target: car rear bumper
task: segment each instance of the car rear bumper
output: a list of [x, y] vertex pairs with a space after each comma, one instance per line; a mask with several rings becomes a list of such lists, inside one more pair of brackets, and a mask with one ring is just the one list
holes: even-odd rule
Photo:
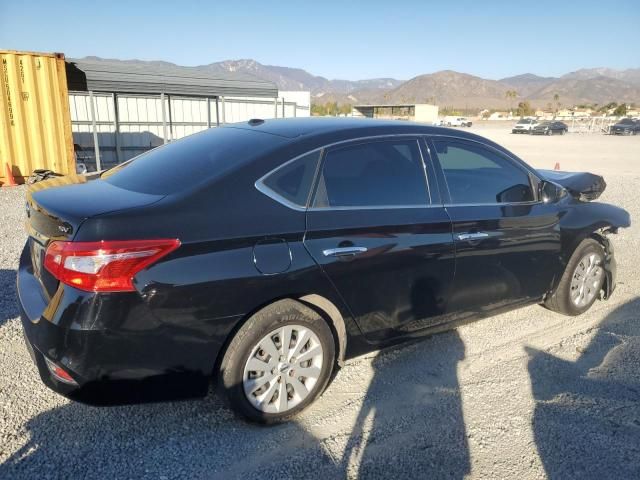
[[[18, 298], [25, 341], [43, 382], [54, 391], [74, 400], [96, 405], [122, 404], [196, 397], [206, 394], [217, 357], [225, 339], [209, 333], [214, 330], [209, 323], [206, 328], [201, 325], [178, 325], [156, 318], [137, 292], [102, 295], [84, 292], [62, 285], [51, 299], [47, 299], [31, 269], [28, 252], [26, 248], [21, 258], [17, 281]], [[60, 367], [74, 379], [75, 385], [60, 381], [49, 369], [46, 359]], [[228, 331], [238, 319], [231, 317], [219, 320]]]

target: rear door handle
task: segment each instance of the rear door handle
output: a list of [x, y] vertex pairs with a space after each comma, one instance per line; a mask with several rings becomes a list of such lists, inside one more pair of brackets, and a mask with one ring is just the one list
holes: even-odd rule
[[367, 251], [367, 247], [357, 247], [346, 247], [326, 249], [322, 251], [323, 255], [327, 257], [338, 257], [353, 256]]
[[474, 240], [485, 238], [489, 237], [489, 234], [484, 232], [475, 232], [471, 233], [465, 233], [457, 234], [457, 239], [461, 241]]

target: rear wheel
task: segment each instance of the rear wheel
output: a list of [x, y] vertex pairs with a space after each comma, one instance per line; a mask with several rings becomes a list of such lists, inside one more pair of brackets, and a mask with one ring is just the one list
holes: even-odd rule
[[275, 303], [254, 315], [240, 329], [231, 342], [224, 356], [221, 367], [222, 387], [228, 404], [235, 412], [252, 421], [263, 423], [275, 423], [284, 421], [294, 416], [315, 400], [325, 388], [329, 380], [335, 361], [335, 346], [332, 333], [324, 319], [311, 309], [295, 301], [284, 300]]
[[603, 286], [605, 278], [604, 266], [604, 250], [601, 244], [592, 239], [586, 239], [581, 242], [574, 252], [556, 289], [545, 302], [546, 307], [556, 312], [574, 316], [586, 312], [596, 300]]

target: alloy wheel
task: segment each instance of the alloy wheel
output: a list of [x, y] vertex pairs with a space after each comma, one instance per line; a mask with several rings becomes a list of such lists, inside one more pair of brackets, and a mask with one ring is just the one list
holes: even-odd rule
[[254, 346], [244, 367], [243, 380], [243, 390], [251, 405], [258, 410], [265, 413], [283, 413], [295, 407], [307, 398], [318, 381], [322, 370], [324, 355], [322, 345], [317, 335], [307, 327], [296, 325], [286, 325], [271, 332], [265, 336]]

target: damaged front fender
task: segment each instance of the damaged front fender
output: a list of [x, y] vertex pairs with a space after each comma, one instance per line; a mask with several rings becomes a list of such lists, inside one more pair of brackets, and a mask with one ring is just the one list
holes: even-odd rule
[[585, 203], [573, 203], [562, 217], [560, 223], [561, 231], [570, 233], [574, 236], [586, 232], [583, 238], [594, 232], [601, 230], [613, 233], [617, 233], [618, 228], [625, 228], [629, 227], [631, 222], [629, 213], [625, 210], [619, 207], [609, 204], [593, 202]]
[[605, 251], [605, 261], [603, 266], [606, 273], [606, 282], [604, 286], [604, 299], [609, 298], [615, 287], [617, 266], [614, 254], [613, 245], [606, 234], [617, 233], [619, 228], [626, 228], [630, 226], [630, 215], [626, 210], [612, 205], [601, 203], [589, 203], [575, 202], [571, 206], [561, 218], [560, 225], [562, 244], [563, 259], [565, 266], [580, 242], [587, 238], [594, 238], [601, 243]]

